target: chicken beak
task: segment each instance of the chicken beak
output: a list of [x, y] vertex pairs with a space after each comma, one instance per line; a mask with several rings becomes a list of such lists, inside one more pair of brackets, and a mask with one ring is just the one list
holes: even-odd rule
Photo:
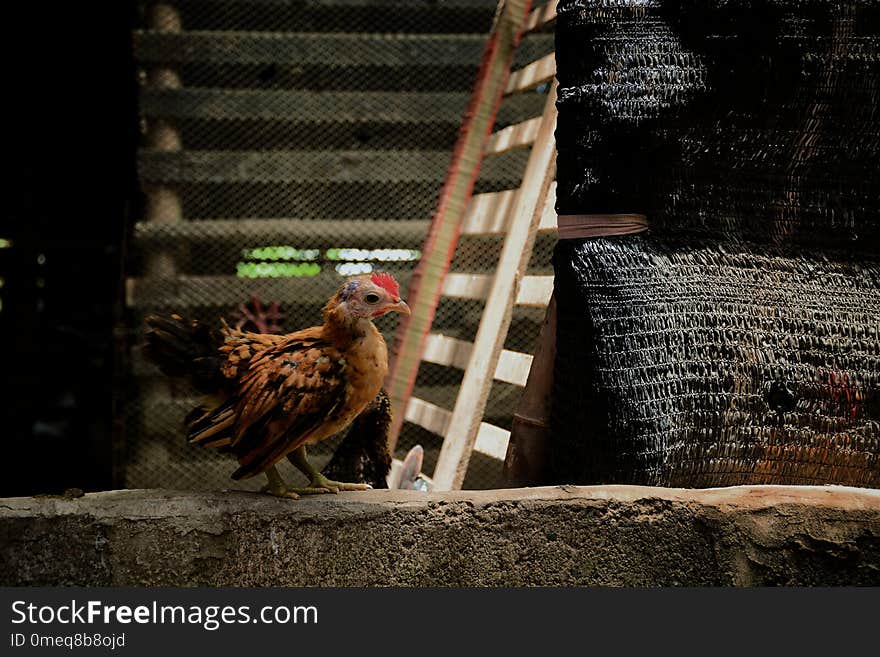
[[405, 315], [411, 315], [411, 310], [407, 303], [402, 300], [389, 308], [393, 311], [399, 312]]

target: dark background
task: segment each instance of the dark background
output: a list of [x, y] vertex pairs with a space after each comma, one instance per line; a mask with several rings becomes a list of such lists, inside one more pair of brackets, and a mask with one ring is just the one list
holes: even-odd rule
[[0, 346], [4, 371], [0, 385], [0, 438], [3, 448], [0, 496], [58, 493], [71, 486], [93, 491], [113, 486], [113, 453], [112, 434], [114, 389], [121, 388], [114, 371], [114, 352], [123, 353], [122, 316], [122, 262], [127, 224], [138, 199], [135, 164], [137, 138], [136, 89], [130, 42], [133, 3], [104, 2], [100, 3], [29, 3], [29, 7], [8, 11], [3, 46], [4, 197], [0, 222], [0, 238], [12, 241], [11, 247], [0, 249]]

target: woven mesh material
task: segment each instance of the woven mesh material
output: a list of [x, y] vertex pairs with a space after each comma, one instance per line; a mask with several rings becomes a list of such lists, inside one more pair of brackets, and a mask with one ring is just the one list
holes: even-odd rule
[[[266, 305], [278, 301], [284, 316], [277, 323], [288, 332], [320, 322], [320, 306], [354, 267], [388, 270], [399, 279], [404, 294], [434, 209], [496, 7], [496, 0], [451, 0], [441, 3], [407, 0], [184, 0], [142, 4], [141, 23], [132, 38], [139, 74], [143, 142], [138, 164], [145, 202], [142, 220], [135, 225], [128, 267], [131, 344], [140, 344], [145, 313], [175, 312], [211, 323], [238, 319], [238, 307], [255, 295]], [[132, 353], [132, 389], [126, 393], [126, 486], [193, 488], [261, 485], [260, 480], [237, 484], [228, 478], [233, 465], [227, 457], [186, 445], [179, 422], [197, 399], [191, 390], [163, 379], [134, 349]], [[488, 163], [476, 184], [477, 193], [517, 187], [527, 155], [517, 151]], [[437, 320], [464, 337], [479, 322], [480, 303], [445, 299]], [[421, 374], [419, 392], [450, 409], [457, 391], [453, 374], [438, 369]], [[539, 114], [545, 97], [531, 93], [505, 102], [497, 118], [497, 129]], [[396, 456], [418, 441], [426, 448], [426, 471], [433, 467], [442, 439], [407, 425]], [[517, 53], [517, 66], [553, 51], [553, 35], [547, 33], [529, 37]], [[332, 439], [313, 448], [316, 466], [327, 460], [337, 442]], [[484, 488], [495, 484], [498, 462], [468, 485]], [[394, 338], [396, 315], [376, 322], [387, 340]], [[542, 252], [545, 269], [550, 261], [549, 247]]]
[[557, 208], [561, 214], [631, 212], [647, 214], [656, 232], [686, 232], [857, 249], [871, 254], [880, 250], [880, 192], [878, 164], [880, 129], [875, 111], [880, 81], [880, 5], [875, 2], [824, 2], [817, 0], [766, 0], [756, 3], [655, 0], [561, 0], [558, 11], [557, 46], [559, 89], [559, 188]]
[[851, 262], [844, 253], [815, 254], [756, 245], [635, 236], [559, 243], [556, 255], [556, 290], [559, 318], [552, 432], [555, 473], [558, 481], [698, 487], [749, 484], [842, 484], [880, 488], [880, 261]]
[[555, 470], [557, 480], [695, 486], [765, 483], [880, 485], [880, 197], [876, 97], [880, 75], [880, 5], [874, 2], [764, 1], [760, 3], [561, 0], [557, 32], [559, 102], [557, 210], [562, 214], [646, 213], [653, 235], [561, 242], [555, 253], [559, 318], [553, 424]]

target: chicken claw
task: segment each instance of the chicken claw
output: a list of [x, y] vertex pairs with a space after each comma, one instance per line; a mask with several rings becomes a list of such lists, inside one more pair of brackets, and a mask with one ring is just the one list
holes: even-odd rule
[[361, 483], [352, 483], [340, 482], [328, 479], [322, 474], [318, 473], [313, 477], [310, 485], [327, 489], [328, 492], [337, 493], [341, 491], [359, 491], [372, 489], [371, 484]]
[[349, 483], [334, 481], [327, 478], [315, 469], [313, 465], [308, 461], [305, 446], [302, 446], [287, 457], [298, 469], [310, 479], [310, 488], [305, 490], [312, 490], [333, 493], [337, 493], [341, 491], [359, 491], [372, 489], [371, 485], [363, 483]]
[[300, 496], [296, 490], [287, 486], [287, 485], [281, 477], [276, 468], [273, 466], [266, 471], [266, 475], [268, 480], [267, 484], [261, 488], [261, 492], [269, 494], [278, 497], [293, 499], [299, 499]]

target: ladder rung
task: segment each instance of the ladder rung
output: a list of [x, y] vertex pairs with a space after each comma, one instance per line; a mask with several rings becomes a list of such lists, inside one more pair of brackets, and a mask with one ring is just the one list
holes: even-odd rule
[[[406, 410], [405, 419], [436, 435], [444, 436], [452, 416], [452, 412], [416, 397], [411, 397]], [[482, 422], [474, 446], [475, 451], [500, 460], [505, 458], [510, 432], [490, 424]]]
[[494, 425], [482, 421], [474, 446], [475, 451], [502, 461], [505, 459], [510, 437], [510, 432]]
[[430, 363], [462, 369], [466, 368], [473, 343], [431, 332], [426, 339], [422, 360]]
[[557, 228], [557, 216], [555, 208], [556, 196], [556, 190], [557, 182], [552, 182], [548, 191], [538, 228], [539, 231], [555, 231]]
[[436, 435], [444, 436], [451, 417], [451, 412], [433, 404], [416, 397], [411, 397], [407, 405], [405, 415], [405, 419]]
[[506, 190], [504, 191], [492, 192], [477, 194], [472, 197], [463, 221], [461, 235], [490, 235], [501, 234], [505, 233], [509, 211], [516, 195], [516, 190]]
[[[505, 191], [482, 193], [473, 196], [463, 221], [461, 236], [478, 236], [501, 235], [506, 232], [510, 209], [516, 195], [516, 190], [505, 190]], [[556, 193], [556, 182], [552, 182], [543, 208], [538, 231], [556, 231], [557, 223], [555, 208]]]
[[[442, 294], [447, 297], [479, 300], [486, 299], [492, 284], [492, 275], [482, 274], [473, 274], [451, 273], [446, 276], [442, 288]], [[534, 306], [546, 306], [549, 301], [553, 287], [553, 276], [524, 276], [515, 303], [519, 305]]]
[[[472, 348], [472, 343], [438, 334], [432, 333], [427, 336], [422, 360], [435, 364], [463, 369], [467, 367]], [[520, 386], [525, 386], [532, 360], [531, 355], [509, 350], [502, 350], [494, 375], [494, 379]]]
[[512, 150], [531, 146], [535, 140], [543, 117], [539, 116], [499, 130], [491, 135], [485, 149], [486, 155], [500, 154]]
[[556, 69], [555, 52], [549, 54], [534, 62], [512, 73], [509, 78], [505, 93], [506, 95], [526, 91], [532, 89], [544, 82], [550, 81], [555, 75]]
[[549, 275], [543, 276], [527, 276], [523, 278], [516, 300], [516, 305], [530, 306], [547, 307], [553, 292], [554, 277]]
[[494, 375], [494, 379], [522, 387], [526, 384], [533, 359], [532, 355], [510, 350], [502, 350]]
[[443, 295], [448, 297], [479, 300], [484, 299], [487, 295], [491, 286], [492, 278], [490, 275], [478, 274], [448, 273], [444, 280], [441, 289]]
[[541, 28], [556, 20], [557, 14], [557, 0], [550, 0], [546, 4], [533, 10], [527, 18], [523, 27], [523, 35]]

